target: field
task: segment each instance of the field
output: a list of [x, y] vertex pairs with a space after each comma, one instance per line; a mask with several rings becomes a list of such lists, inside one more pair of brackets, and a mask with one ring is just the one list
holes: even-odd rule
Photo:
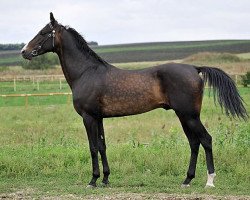
[[[206, 169], [203, 148], [200, 152], [197, 169], [197, 177], [190, 188], [182, 189], [180, 185], [184, 178], [187, 169], [189, 157], [189, 146], [176, 117], [172, 111], [157, 110], [141, 115], [119, 118], [105, 119], [105, 127], [108, 150], [107, 152], [112, 173], [110, 179], [111, 183], [110, 188], [91, 190], [84, 189], [91, 175], [91, 164], [87, 141], [81, 118], [76, 114], [71, 105], [51, 105], [22, 107], [2, 107], [0, 119], [1, 123], [0, 132], [1, 136], [0, 141], [0, 193], [11, 194], [21, 193], [21, 195], [36, 197], [67, 195], [71, 194], [81, 197], [88, 195], [112, 195], [120, 193], [133, 193], [152, 194], [157, 193], [202, 195], [200, 194], [215, 195], [249, 195], [250, 180], [249, 166], [250, 162], [249, 135], [250, 126], [249, 122], [234, 120], [222, 115], [220, 109], [214, 106], [212, 98], [209, 98], [206, 92], [201, 117], [203, 122], [213, 137], [215, 163], [217, 171], [216, 188], [212, 189], [204, 189], [206, 178]], [[240, 92], [246, 102], [250, 101], [249, 88], [240, 88]], [[246, 105], [249, 113], [250, 106]]]
[[0, 51], [0, 66], [6, 66], [17, 65], [21, 63], [22, 61], [21, 54], [20, 56], [20, 51], [18, 50], [10, 50], [8, 51]]
[[216, 40], [214, 41], [202, 41], [180, 42], [170, 42], [148, 43], [135, 44], [115, 45], [108, 45], [104, 46], [94, 47], [93, 48], [99, 55], [105, 59], [110, 62], [115, 62], [119, 63], [130, 62], [153, 61], [158, 61], [171, 60], [182, 59], [193, 54], [200, 52], [217, 52], [240, 53], [249, 52], [250, 46], [250, 40]]
[[[110, 188], [99, 188], [95, 190], [84, 189], [91, 175], [91, 163], [86, 135], [81, 119], [75, 112], [71, 104], [66, 104], [66, 99], [55, 97], [36, 97], [29, 99], [30, 105], [24, 108], [24, 99], [5, 99], [5, 104], [1, 104], [0, 149], [0, 197], [32, 197], [40, 198], [44, 197], [57, 198], [93, 198], [103, 196], [114, 199], [118, 198], [145, 197], [152, 198], [152, 194], [159, 198], [171, 198], [171, 194], [193, 198], [205, 198], [212, 195], [216, 198], [230, 195], [232, 199], [250, 195], [248, 188], [250, 187], [249, 178], [250, 152], [249, 123], [228, 118], [221, 114], [220, 108], [213, 106], [213, 101], [206, 92], [202, 112], [202, 120], [213, 137], [215, 163], [217, 175], [214, 189], [204, 189], [206, 178], [206, 168], [203, 149], [201, 147], [197, 168], [197, 176], [190, 188], [182, 189], [180, 185], [184, 178], [188, 166], [189, 156], [189, 146], [176, 117], [172, 111], [157, 110], [140, 115], [120, 118], [105, 119], [105, 127], [108, 150], [107, 152], [111, 169]], [[240, 92], [246, 103], [250, 102], [250, 88], [240, 88]], [[248, 103], [247, 108], [249, 113], [250, 107]]]
[[[0, 97], [0, 190], [0, 199], [36, 198], [55, 199], [97, 199], [186, 199], [250, 199], [250, 147], [250, 125], [249, 120], [243, 121], [230, 118], [222, 114], [220, 108], [215, 106], [212, 98], [205, 89], [201, 118], [205, 126], [213, 138], [215, 164], [217, 176], [215, 180], [215, 188], [204, 189], [206, 178], [206, 167], [204, 151], [201, 147], [198, 160], [196, 177], [193, 181], [191, 187], [185, 189], [180, 187], [187, 171], [190, 153], [189, 145], [178, 120], [174, 112], [161, 109], [135, 116], [105, 119], [104, 126], [106, 131], [107, 151], [111, 172], [109, 188], [101, 188], [99, 179], [97, 189], [91, 190], [85, 188], [91, 176], [91, 162], [86, 133], [83, 127], [82, 120], [76, 113], [68, 96], [29, 97], [29, 105], [25, 106], [25, 97]], [[234, 49], [238, 54], [203, 53], [190, 56], [184, 59], [174, 56], [175, 62], [181, 62], [199, 65], [218, 66], [230, 74], [243, 74], [250, 70], [249, 41], [210, 41], [209, 45], [205, 42], [186, 43], [157, 43], [129, 45], [98, 47], [97, 51], [102, 55], [114, 54], [127, 55], [126, 59], [133, 54], [137, 55], [141, 53], [146, 57], [155, 52], [167, 52], [174, 48], [175, 52], [184, 52], [191, 53], [194, 49], [204, 51], [208, 46], [223, 50], [232, 49], [238, 45], [242, 48]], [[71, 92], [64, 80], [60, 89], [59, 80], [49, 81], [39, 80], [39, 90], [36, 81], [16, 81], [16, 92], [12, 81], [8, 82], [0, 82], [0, 94], [17, 94], [24, 93], [28, 94], [56, 92]], [[14, 67], [0, 67], [0, 77], [7, 77], [63, 74], [59, 67], [52, 70], [25, 70], [18, 66]], [[163, 61], [157, 56], [158, 61], [143, 62], [115, 63], [119, 68], [138, 69], [168, 62], [166, 56]], [[250, 88], [244, 88], [238, 83], [239, 91], [246, 104], [246, 109], [250, 114]]]
[[[250, 46], [250, 40], [213, 40], [211, 41], [194, 41], [172, 42], [166, 42], [144, 43], [129, 44], [115, 45], [108, 45], [92, 46], [93, 50], [97, 52], [100, 56], [109, 62], [116, 63], [134, 62], [151, 61], [158, 61], [173, 60], [182, 59], [193, 54], [200, 52], [217, 52], [240, 53], [244, 53], [249, 52]], [[0, 51], [0, 66], [8, 66], [19, 65], [22, 61], [20, 51]]]

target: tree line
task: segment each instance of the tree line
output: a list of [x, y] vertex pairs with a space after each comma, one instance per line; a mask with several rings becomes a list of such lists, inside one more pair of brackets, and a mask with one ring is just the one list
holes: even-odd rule
[[25, 44], [23, 43], [18, 43], [14, 44], [0, 44], [0, 50], [3, 50], [1, 51], [6, 50], [18, 50], [22, 49]]

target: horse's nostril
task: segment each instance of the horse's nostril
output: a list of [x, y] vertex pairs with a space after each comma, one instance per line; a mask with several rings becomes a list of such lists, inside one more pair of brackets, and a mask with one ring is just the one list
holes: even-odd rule
[[22, 48], [21, 53], [24, 54], [25, 52], [24, 48], [23, 50]]

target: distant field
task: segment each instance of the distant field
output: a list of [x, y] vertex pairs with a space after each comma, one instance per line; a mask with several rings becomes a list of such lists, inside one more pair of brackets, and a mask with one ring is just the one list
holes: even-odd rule
[[125, 62], [153, 61], [171, 60], [182, 59], [190, 55], [200, 52], [217, 52], [240, 53], [250, 52], [250, 40], [218, 40], [216, 41], [201, 41], [179, 42], [169, 42], [147, 43], [130, 44], [118, 45], [109, 45], [94, 47], [93, 48], [98, 54], [106, 60], [110, 62], [117, 62], [115, 63]]
[[20, 65], [21, 61], [22, 63], [22, 58], [20, 54], [20, 51], [18, 50], [11, 50], [7, 51], [0, 51], [0, 66], [7, 66], [16, 65]]
[[[150, 61], [158, 61], [171, 60], [182, 59], [192, 54], [200, 52], [217, 52], [240, 53], [245, 53], [250, 51], [250, 40], [215, 40], [213, 41], [195, 41], [173, 42], [166, 42], [144, 43], [129, 44], [111, 45], [103, 45], [92, 47], [94, 51], [100, 55], [103, 58], [109, 62], [116, 63]], [[5, 66], [18, 65], [22, 60], [21, 56], [19, 51], [0, 51], [0, 66]]]

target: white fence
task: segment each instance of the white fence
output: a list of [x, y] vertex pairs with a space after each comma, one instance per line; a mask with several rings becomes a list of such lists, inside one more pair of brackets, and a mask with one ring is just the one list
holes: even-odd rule
[[63, 87], [64, 86], [68, 87], [64, 75], [34, 75], [32, 76], [8, 76], [0, 77], [0, 82], [5, 82], [5, 84], [0, 86], [0, 90], [1, 92], [1, 88], [10, 88], [11, 91], [18, 91], [18, 86], [22, 85], [22, 87], [24, 86], [24, 82], [29, 83], [25, 86], [32, 86], [33, 89], [40, 90], [40, 87], [41, 83], [48, 82], [53, 82], [53, 84], [57, 86], [54, 87], [61, 90]]

